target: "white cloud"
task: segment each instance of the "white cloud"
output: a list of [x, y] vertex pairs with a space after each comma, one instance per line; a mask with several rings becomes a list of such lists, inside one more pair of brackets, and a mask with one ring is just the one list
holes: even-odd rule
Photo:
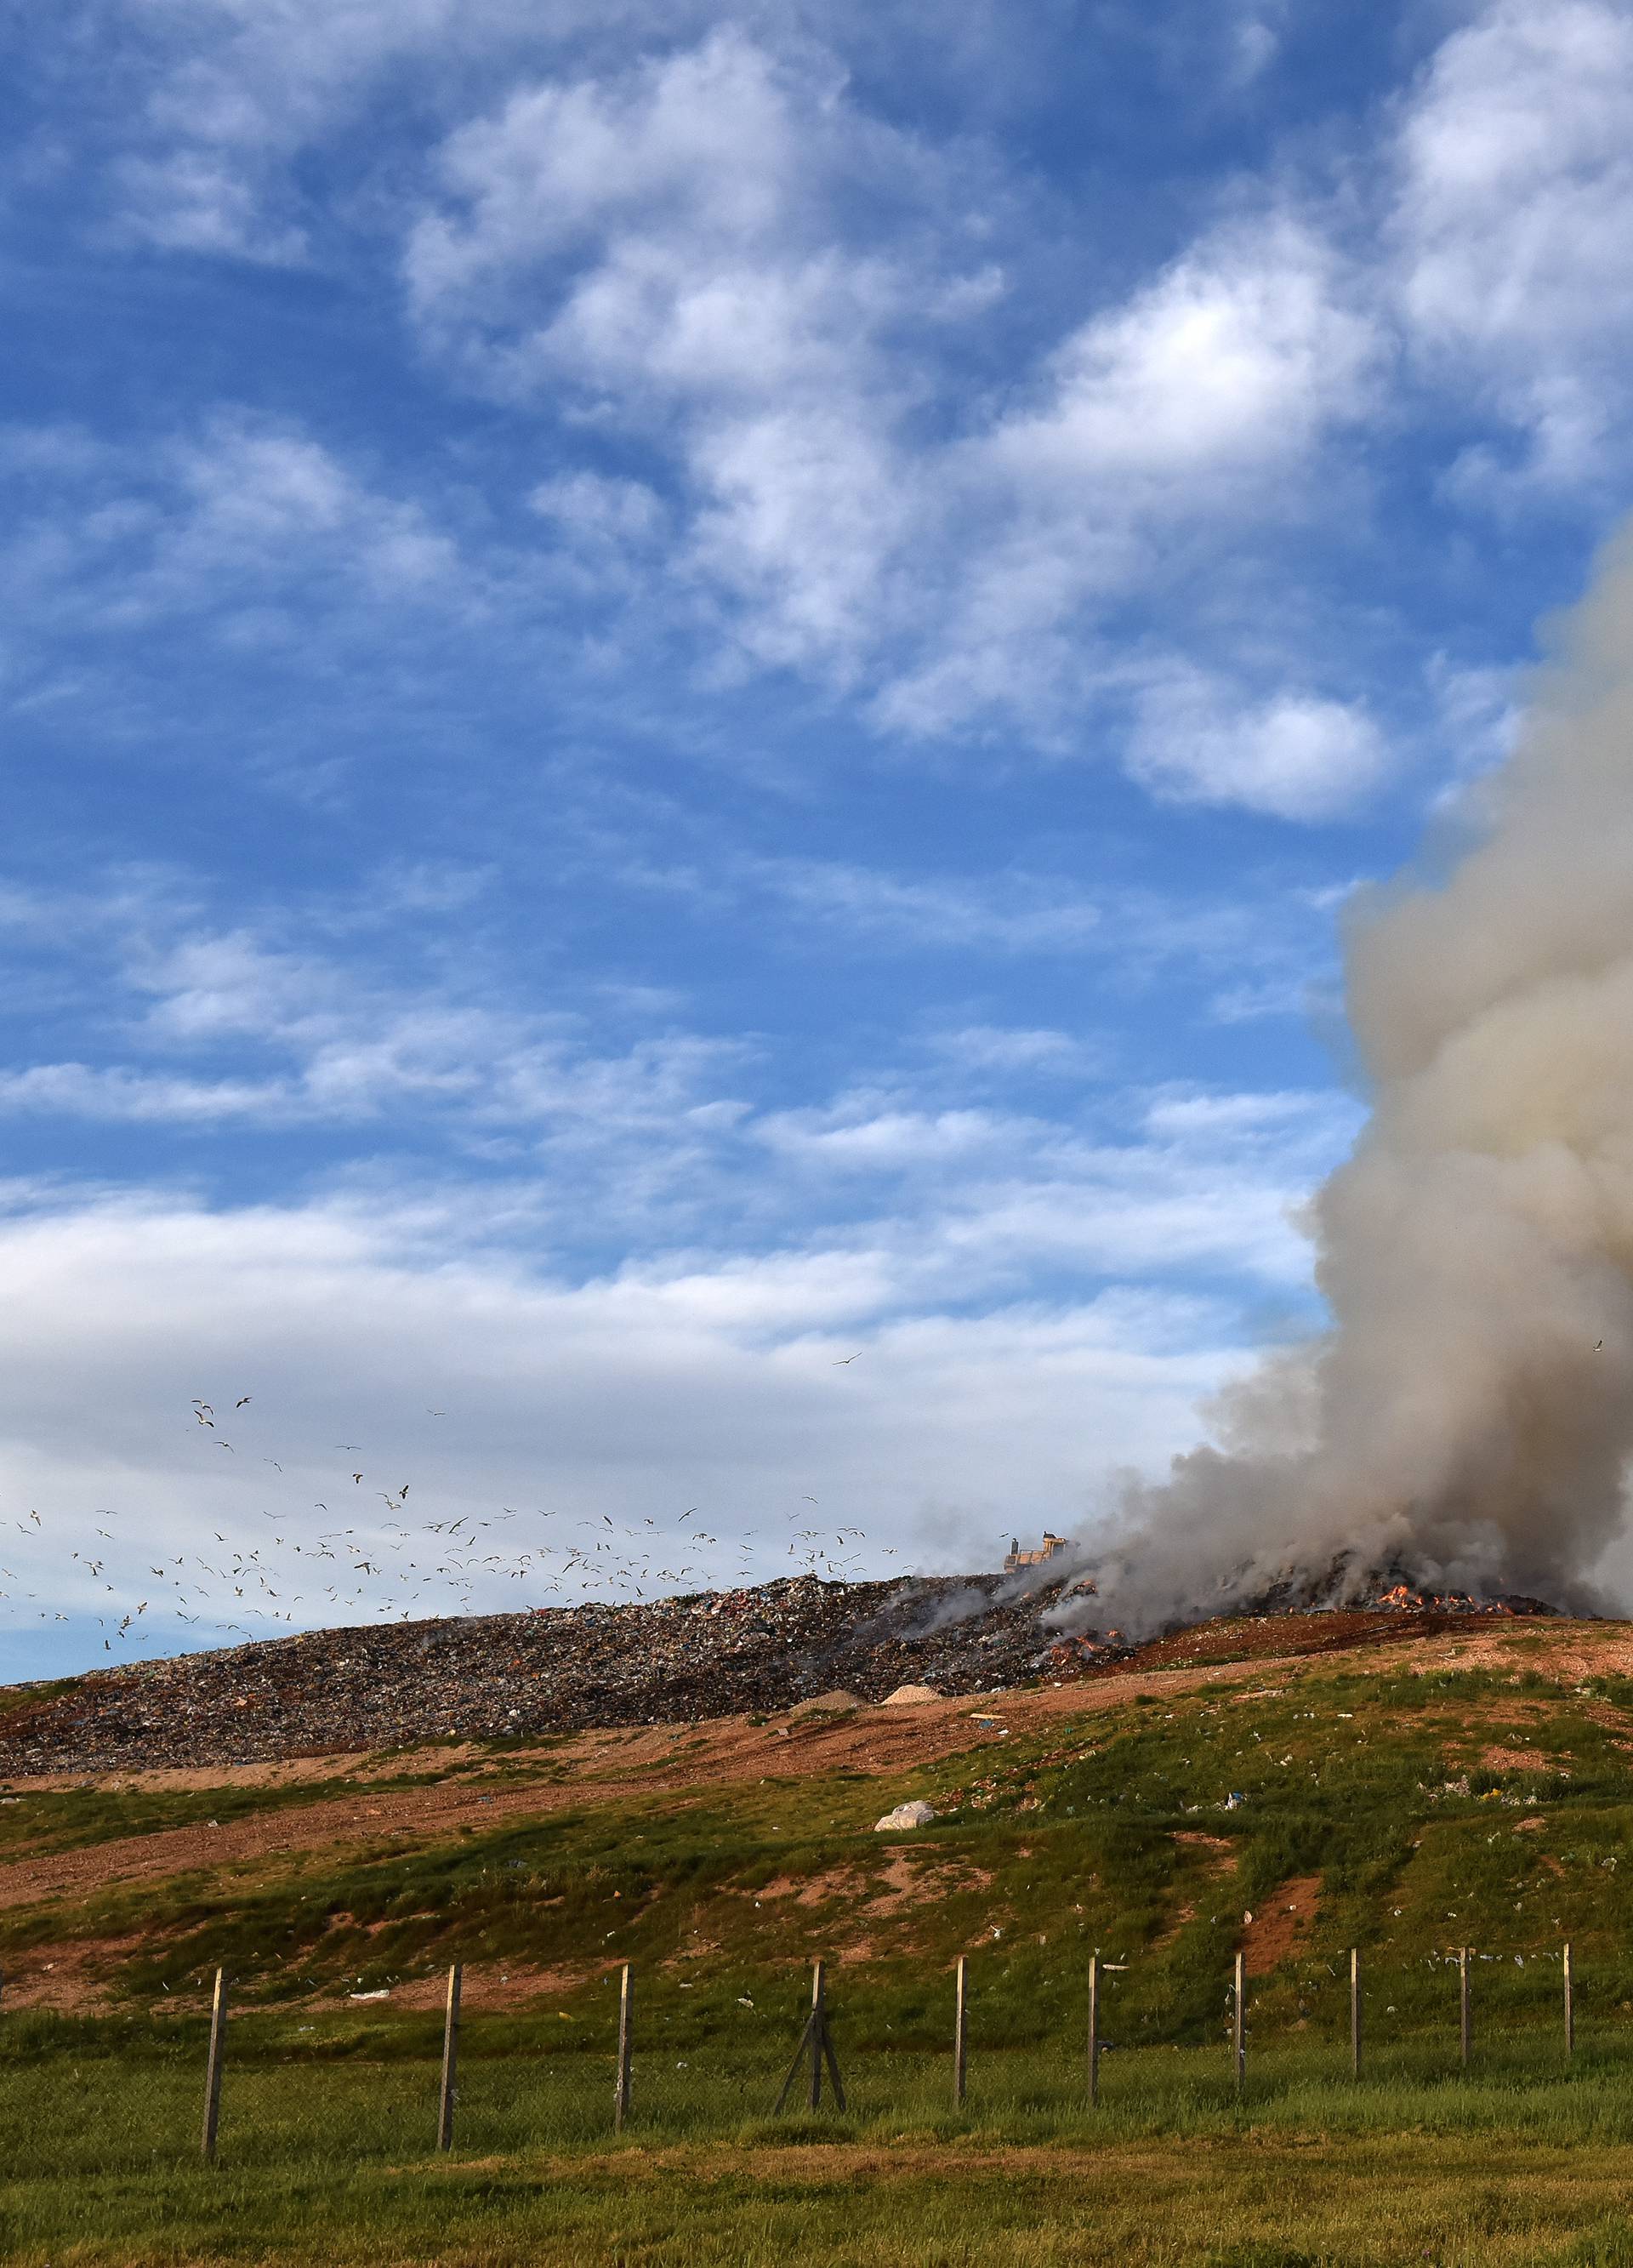
[[928, 1044], [963, 1072], [979, 1075], [1041, 1074], [1050, 1078], [1081, 1079], [1104, 1070], [1102, 1051], [1078, 1035], [1052, 1028], [970, 1025], [931, 1034]]
[[[794, 668], [863, 698], [885, 730], [915, 736], [1013, 726], [1047, 733], [1114, 696], [1115, 669], [1094, 645], [1108, 612], [1157, 593], [1182, 615], [1186, 578], [1247, 524], [1283, 519], [1324, 438], [1368, 409], [1383, 351], [1362, 290], [1315, 228], [1277, 208], [1206, 232], [1151, 279], [1077, 325], [994, 408], [952, 394], [939, 322], [987, 319], [1000, 285], [991, 260], [970, 274], [982, 188], [921, 144], [871, 117], [835, 66], [722, 30], [703, 44], [609, 75], [535, 85], [450, 137], [441, 152], [442, 200], [415, 228], [405, 262], [411, 300], [425, 329], [456, 365], [517, 398], [555, 399], [565, 381], [597, 423], [635, 431], [671, 455], [676, 488], [668, 585], [704, 601], [723, 667]], [[1185, 792], [1297, 814], [1359, 790], [1359, 732], [1341, 741], [1331, 717], [1284, 705], [1257, 736], [1269, 755], [1192, 767]], [[556, 477], [542, 500], [605, 544], [633, 500]], [[633, 550], [647, 546], [658, 514], [643, 502], [629, 530]], [[1316, 782], [1324, 756], [1346, 774], [1342, 789]]]
[[44, 463], [26, 434], [11, 437], [29, 466], [3, 549], [18, 595], [10, 630], [20, 672], [32, 651], [85, 631], [136, 655], [142, 637], [161, 626], [207, 623], [214, 638], [239, 651], [285, 648], [305, 661], [362, 632], [375, 640], [414, 617], [454, 620], [482, 603], [482, 578], [417, 502], [384, 491], [295, 424], [241, 413], [219, 413], [195, 431], [121, 449], [88, 441], [76, 453], [59, 446]]
[[1381, 343], [1353, 279], [1345, 282], [1331, 247], [1304, 224], [1275, 214], [1254, 225], [1232, 227], [1192, 247], [1123, 305], [1091, 319], [1054, 351], [1041, 375], [1038, 406], [1006, 416], [983, 445], [991, 460], [1021, 481], [1095, 504], [1108, 480], [1121, 506], [1196, 512], [1198, 484], [1280, 470], [1306, 453], [1333, 422], [1357, 417], [1366, 407]]
[[[1445, 40], [1402, 111], [1397, 150], [1399, 187], [1390, 239], [1398, 267], [1393, 279], [1408, 330], [1428, 363], [1453, 385], [1475, 382], [1490, 413], [1517, 430], [1529, 446], [1523, 470], [1548, 482], [1576, 484], [1602, 472], [1607, 438], [1626, 432], [1625, 368], [1633, 341], [1633, 277], [1625, 250], [1633, 229], [1633, 17], [1610, 0], [1497, 0]], [[1487, 448], [1466, 457], [1460, 482], [1465, 496], [1501, 486], [1510, 469]]]
[[[49, 952], [50, 907], [23, 895], [14, 911], [58, 986], [83, 996], [74, 1059], [19, 1064], [0, 1075], [0, 1113], [196, 1127], [241, 1124], [347, 1129], [353, 1172], [371, 1172], [356, 1136], [398, 1157], [409, 1150], [430, 1180], [480, 1154], [513, 1194], [483, 1199], [573, 1249], [731, 1249], [815, 1235], [847, 1250], [879, 1249], [916, 1298], [1020, 1284], [1034, 1264], [1169, 1271], [1233, 1248], [1239, 1271], [1288, 1281], [1302, 1263], [1282, 1218], [1313, 1166], [1308, 1130], [1275, 1106], [1283, 1144], [1191, 1154], [1177, 1126], [1155, 1123], [1132, 1143], [1088, 1138], [1077, 1116], [1092, 1051], [1059, 1032], [974, 1027], [911, 1051], [912, 1065], [795, 1108], [756, 1095], [776, 1079], [745, 1042], [689, 1029], [669, 1002], [533, 1006], [495, 971], [482, 979], [393, 965], [391, 918], [371, 938], [345, 917], [291, 918], [299, 945], [252, 929], [213, 930], [191, 908], [133, 885], [75, 916], [55, 908], [72, 942]], [[1228, 952], [1230, 940], [1193, 931], [1165, 939], [1150, 911], [1139, 935], [1119, 924], [1120, 946], [1143, 968], [1179, 951]], [[1070, 1111], [993, 1102], [993, 1081], [1034, 1081], [1039, 1073], [1070, 1073]], [[1166, 1226], [1142, 1260], [1139, 1219], [1148, 1206], [1192, 1223], [1182, 1233]], [[344, 955], [323, 949], [325, 930], [344, 936]], [[1329, 1150], [1348, 1122], [1321, 1121]]]
[[993, 880], [905, 875], [834, 861], [781, 858], [757, 862], [753, 871], [790, 911], [842, 926], [864, 938], [888, 938], [914, 946], [1023, 953], [1075, 952], [1099, 939], [1103, 917], [1098, 902], [1056, 880], [1019, 873]]
[[[105, 145], [113, 145], [113, 214], [119, 233], [166, 248], [283, 265], [308, 259], [326, 214], [302, 189], [293, 161], [305, 150], [345, 131], [382, 96], [393, 74], [416, 68], [430, 80], [422, 99], [536, 45], [542, 27], [526, 0], [104, 0], [96, 45], [107, 75], [96, 92], [108, 109]], [[551, 11], [554, 37], [567, 37], [576, 26], [564, 0]]]
[[265, 1123], [284, 1120], [292, 1114], [289, 1089], [277, 1081], [198, 1080], [70, 1062], [38, 1064], [22, 1070], [0, 1072], [0, 1113], [50, 1115], [89, 1120], [180, 1125], [218, 1123], [237, 1119]]
[[1140, 700], [1129, 755], [1132, 771], [1165, 798], [1185, 802], [1233, 802], [1286, 818], [1311, 821], [1336, 817], [1363, 802], [1388, 770], [1393, 752], [1373, 720], [1353, 704], [1291, 688], [1259, 701], [1200, 673], [1187, 673], [1153, 686]]
[[663, 532], [666, 516], [663, 504], [653, 490], [644, 482], [580, 472], [540, 483], [527, 498], [531, 509], [545, 519], [555, 522], [585, 542], [622, 548], [645, 545]]
[[[862, 1565], [879, 1572], [920, 1557], [931, 1521], [941, 1564], [978, 1561], [1019, 1514], [1070, 1526], [1096, 1503], [1115, 1466], [1156, 1467], [1188, 1425], [1191, 1404], [1241, 1362], [1216, 1308], [1187, 1295], [1123, 1292], [992, 1307], [979, 1314], [901, 1309], [893, 1265], [879, 1253], [819, 1249], [674, 1269], [650, 1265], [577, 1284], [461, 1248], [459, 1219], [328, 1204], [211, 1212], [185, 1204], [110, 1201], [26, 1210], [0, 1224], [0, 1263], [14, 1292], [0, 1315], [0, 1357], [9, 1381], [0, 1473], [9, 1500], [40, 1509], [40, 1535], [18, 1538], [7, 1614], [14, 1628], [57, 1611], [110, 1616], [165, 1595], [149, 1569], [186, 1554], [190, 1608], [252, 1631], [386, 1614], [575, 1594], [563, 1550], [578, 1521], [616, 1522], [620, 1557], [646, 1519], [657, 1565], [689, 1549], [712, 1578], [789, 1572], [806, 1556], [798, 1531], [863, 1528]], [[494, 1569], [422, 1588], [382, 1550], [333, 1597], [336, 1565], [291, 1553], [342, 1522], [382, 1548], [393, 1542], [377, 1494], [412, 1486], [408, 1523], [519, 1513], [487, 1539], [502, 1557], [541, 1548], [521, 1589]], [[261, 1550], [279, 1597], [237, 1600], [203, 1573], [217, 1534]], [[700, 1505], [714, 1543], [699, 1550], [678, 1515]], [[215, 1403], [213, 1433], [192, 1422], [192, 1396]], [[85, 1548], [107, 1567], [93, 1581], [70, 1552]]]
[[[0, 1079], [0, 1108], [194, 1129], [220, 1123], [364, 1127], [379, 1154], [349, 1142], [341, 1190], [275, 1204], [211, 1206], [188, 1197], [8, 1189], [0, 1213], [0, 1357], [9, 1376], [0, 1479], [49, 1529], [12, 1596], [13, 1616], [129, 1608], [150, 1590], [139, 1555], [109, 1548], [108, 1590], [79, 1598], [92, 1508], [112, 1506], [169, 1558], [223, 1533], [315, 1537], [358, 1468], [432, 1519], [541, 1505], [559, 1520], [659, 1521], [670, 1566], [685, 1537], [664, 1529], [689, 1504], [709, 1506], [712, 1574], [734, 1573], [740, 1535], [758, 1574], [780, 1572], [805, 1497], [873, 1539], [916, 1555], [928, 1520], [948, 1561], [978, 1557], [1025, 1505], [1058, 1526], [1097, 1500], [1116, 1464], [1155, 1465], [1189, 1431], [1188, 1405], [1239, 1360], [1232, 1314], [1244, 1301], [1304, 1300], [1307, 1260], [1291, 1215], [1350, 1132], [1346, 1109], [1320, 1096], [1085, 1094], [1084, 1051], [1058, 1031], [967, 1027], [908, 1073], [798, 1108], [734, 1093], [756, 1068], [745, 1052], [618, 1006], [597, 1020], [402, 968], [396, 899], [366, 933], [357, 909], [309, 904], [288, 928], [210, 929], [181, 895], [136, 877], [75, 907], [18, 890], [0, 901], [20, 946], [73, 962], [103, 1059], [27, 1066]], [[257, 1611], [313, 1621], [523, 1596], [499, 1576], [310, 1590], [294, 1562]], [[1070, 1070], [1065, 1108], [1025, 1110], [995, 1101], [990, 1083]], [[191, 1395], [229, 1406], [247, 1392], [221, 1452], [189, 1424]], [[532, 1597], [574, 1580], [559, 1557], [531, 1566]], [[367, 1532], [380, 1506], [359, 1495], [339, 1517]]]
[[[793, 665], [846, 679], [879, 637], [889, 564], [919, 514], [896, 426], [918, 387], [910, 363], [884, 350], [886, 329], [949, 318], [950, 273], [932, 247], [952, 227], [932, 208], [955, 190], [948, 168], [847, 99], [838, 70], [807, 49], [783, 57], [731, 29], [611, 77], [536, 85], [451, 136], [438, 160], [445, 201], [415, 227], [405, 258], [408, 292], [423, 322], [454, 358], [511, 393], [575, 386], [599, 413], [658, 437], [674, 453], [688, 513], [671, 568], [732, 605], [734, 641], [760, 665]], [[867, 181], [877, 200], [866, 232], [842, 219], [842, 195]]]
[[[1358, 805], [1389, 769], [1366, 717], [1308, 684], [1294, 641], [1342, 637], [1315, 600], [1296, 626], [1265, 610], [1279, 544], [1342, 484], [1364, 514], [1364, 470], [1346, 436], [1387, 426], [1403, 406], [1398, 354], [1518, 442], [1474, 428], [1440, 491], [1449, 504], [1512, 500], [1515, 468], [1578, 489], [1619, 431], [1633, 303], [1622, 249], [1633, 214], [1633, 26], [1615, 0], [1495, 0], [1454, 28], [1394, 108], [1361, 117], [1349, 166], [1290, 159], [1231, 183], [1190, 237], [1107, 296], [1105, 263], [1067, 244], [1040, 261], [1038, 186], [1012, 151], [908, 129], [878, 114], [846, 56], [875, 52], [855, 18], [777, 6], [730, 24], [695, 8], [530, 11], [520, 0], [251, 7], [240, 0], [167, 0], [118, 51], [130, 78], [128, 225], [177, 247], [299, 257], [316, 212], [367, 260], [396, 245], [411, 315], [449, 372], [539, 415], [535, 553], [491, 541], [480, 575], [432, 512], [330, 459], [327, 490], [313, 437], [231, 420], [205, 441], [195, 484], [176, 450], [156, 489], [109, 497], [73, 542], [18, 547], [20, 567], [131, 583], [122, 621], [224, 579], [224, 631], [252, 648], [294, 643], [288, 600], [253, 556], [288, 541], [376, 606], [401, 593], [527, 644], [551, 608], [600, 605], [673, 635], [702, 685], [787, 669], [854, 702], [881, 733], [1108, 750], [1161, 792], [1307, 819]], [[1166, 719], [1200, 696], [1158, 690], [1123, 744], [1130, 636], [1178, 686], [1239, 669], [1190, 752]], [[1273, 60], [1288, 12], [1273, 0], [1225, 11], [1206, 50], [1238, 91]], [[411, 96], [423, 136], [373, 180], [355, 121], [390, 91]], [[562, 627], [584, 672], [616, 670], [629, 652], [622, 632]], [[309, 199], [293, 159], [316, 147], [338, 167], [334, 194]], [[997, 26], [984, 22], [967, 55], [997, 67]], [[18, 698], [59, 698], [18, 662]]]

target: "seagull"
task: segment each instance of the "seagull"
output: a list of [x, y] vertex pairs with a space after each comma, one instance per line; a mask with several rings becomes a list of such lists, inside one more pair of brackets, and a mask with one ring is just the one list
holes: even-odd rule
[[234, 1405], [235, 1409], [240, 1409], [247, 1404], [253, 1397], [248, 1394], [236, 1401]]
[[861, 1351], [859, 1350], [850, 1357], [839, 1359], [829, 1366], [845, 1366], [858, 1358]]

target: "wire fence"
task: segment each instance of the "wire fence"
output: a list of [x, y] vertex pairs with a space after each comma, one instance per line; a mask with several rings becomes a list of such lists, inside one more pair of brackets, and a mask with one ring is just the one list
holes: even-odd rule
[[[1070, 2105], [1092, 2115], [1116, 2098], [1123, 2066], [1140, 2067], [1148, 2093], [1155, 2047], [1140, 2021], [1139, 1962], [1093, 1955], [1028, 2037], [1007, 2024], [1003, 1977], [981, 1977], [979, 1958], [966, 1956], [932, 1980], [912, 2037], [891, 2038], [868, 2020], [868, 1985], [854, 1976], [835, 2004], [826, 1962], [813, 1962], [803, 2001], [794, 2004], [784, 1970], [760, 2001], [744, 1993], [737, 2004], [757, 2016], [753, 2029], [722, 2028], [679, 2009], [680, 1993], [695, 1988], [627, 1962], [609, 1972], [605, 2041], [592, 2023], [570, 2051], [550, 2053], [551, 2124], [565, 2141], [635, 2131], [670, 2133], [886, 2108], [894, 2095], [915, 2114], [979, 2106], [986, 2085], [1008, 2104]], [[1563, 2078], [1582, 2070], [1633, 2072], [1626, 2048], [1633, 1980], [1619, 1958], [1585, 1971], [1570, 1941], [1535, 1952], [1498, 1955], [1457, 1946], [1406, 1962], [1370, 1959], [1359, 1948], [1254, 1978], [1239, 1952], [1219, 1978], [1217, 2043], [1167, 2050], [1186, 2056], [1188, 2082], [1217, 2101], [1319, 2076], [1323, 2084]], [[467, 2051], [475, 2045], [484, 2127], [491, 2132], [501, 2088], [493, 2075], [518, 2055], [517, 2016], [467, 2013], [461, 1962], [449, 1966], [442, 1997], [440, 2058], [424, 2086], [426, 2147], [452, 2151], [466, 2121]], [[217, 1970], [201, 2086], [201, 2154], [212, 2163], [232, 2124], [232, 2064], [241, 2043], [253, 2065], [271, 2054], [287, 2069], [306, 2058], [254, 2040], [265, 2010], [233, 2011], [231, 1977]], [[933, 2038], [945, 1990], [945, 2043]], [[393, 2083], [414, 2092], [407, 2070]]]

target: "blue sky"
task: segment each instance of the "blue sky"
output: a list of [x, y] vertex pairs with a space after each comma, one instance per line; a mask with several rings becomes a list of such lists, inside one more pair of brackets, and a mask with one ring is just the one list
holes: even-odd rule
[[[981, 1565], [1011, 1529], [1084, 1527], [1198, 1434], [1197, 1401], [1316, 1314], [1297, 1208], [1359, 1123], [1344, 1053], [1336, 939], [1350, 893], [1456, 836], [1466, 792], [1504, 750], [1542, 617], [1571, 600], [1629, 498], [1633, 12], [1600, 0], [1469, 6], [748, 9], [443, 0], [99, 0], [22, 26], [4, 91], [5, 814], [0, 877], [5, 1499], [19, 1534], [5, 1603], [19, 1673], [99, 1659], [147, 1584], [144, 1548], [112, 1543], [93, 1598], [78, 1560], [103, 1507], [158, 1552], [313, 1521], [335, 1491], [412, 1479], [423, 1508], [675, 1535], [688, 1506], [712, 1522], [708, 1572], [780, 1573], [842, 1526], [851, 1567]], [[530, 1567], [416, 1589], [417, 1609], [576, 1596], [589, 1577], [541, 1546]], [[405, 1594], [360, 1582], [253, 1628], [401, 1611]], [[224, 1479], [189, 1409], [253, 1396]], [[118, 1641], [149, 1652], [217, 1631], [173, 1618], [165, 1593]]]

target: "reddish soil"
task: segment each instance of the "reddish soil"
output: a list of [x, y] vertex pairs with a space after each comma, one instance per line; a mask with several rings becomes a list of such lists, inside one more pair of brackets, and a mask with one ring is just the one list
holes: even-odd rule
[[[1334, 1626], [1359, 1624], [1357, 1668], [1428, 1670], [1449, 1667], [1515, 1666], [1514, 1640], [1526, 1643], [1519, 1661], [1569, 1680], [1633, 1668], [1633, 1633], [1629, 1625], [1379, 1613], [1358, 1616], [1283, 1616], [1249, 1624], [1209, 1625], [1163, 1643], [1114, 1674], [972, 1701], [964, 1697], [766, 1727], [736, 1716], [689, 1726], [586, 1733], [491, 1757], [465, 1744], [390, 1759], [336, 1757], [186, 1772], [119, 1773], [106, 1784], [125, 1788], [273, 1786], [317, 1777], [354, 1778], [357, 1793], [223, 1822], [122, 1837], [86, 1848], [32, 1856], [26, 1849], [0, 1868], [0, 1908], [89, 1895], [107, 1885], [260, 1863], [268, 1857], [407, 1839], [422, 1841], [571, 1807], [628, 1801], [643, 1790], [682, 1800], [724, 1784], [824, 1776], [849, 1770], [886, 1779], [953, 1754], [1004, 1743], [973, 1721], [978, 1713], [1022, 1734], [1098, 1715], [1142, 1694], [1175, 1695], [1213, 1683], [1262, 1687], [1268, 1674], [1296, 1674], [1304, 1657], [1336, 1651]], [[1216, 1652], [1243, 1632], [1263, 1633], [1265, 1650], [1232, 1661], [1159, 1661], [1163, 1648]], [[75, 1772], [8, 1780], [8, 1790], [99, 1785]], [[423, 1782], [408, 1787], [369, 1785], [373, 1778], [423, 1770]]]
[[[1279, 1660], [1453, 1635], [1462, 1637], [1488, 1630], [1511, 1633], [1522, 1618], [1417, 1610], [1379, 1609], [1221, 1619], [1177, 1631], [1139, 1648], [1127, 1661], [1090, 1673], [1095, 1675], [1112, 1675], [1153, 1668], [1198, 1665], [1205, 1662], [1273, 1656]], [[1553, 1628], [1550, 1623], [1523, 1618], [1524, 1629]]]
[[1322, 1879], [1316, 1875], [1292, 1878], [1276, 1887], [1252, 1913], [1252, 1919], [1244, 1923], [1239, 1938], [1248, 1976], [1265, 1976], [1298, 1951], [1313, 1921]]

